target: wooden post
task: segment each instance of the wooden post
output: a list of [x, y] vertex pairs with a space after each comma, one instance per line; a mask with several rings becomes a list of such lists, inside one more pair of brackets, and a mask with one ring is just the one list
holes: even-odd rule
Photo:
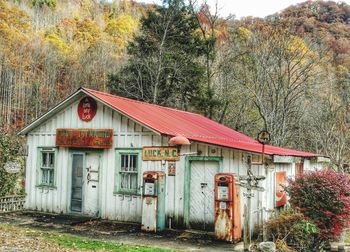
[[249, 236], [247, 227], [249, 227], [248, 220], [248, 213], [247, 206], [245, 203], [244, 208], [244, 232], [243, 236], [244, 246], [244, 251], [249, 251], [249, 243], [250, 245], [249, 238], [248, 239]]
[[[248, 179], [247, 182], [247, 195], [246, 193], [247, 200], [247, 204], [244, 210], [245, 210], [244, 230], [244, 251], [249, 251], [249, 247], [251, 242], [251, 230], [250, 226], [251, 212], [251, 206], [252, 188], [251, 179]], [[248, 165], [248, 169], [247, 171], [248, 177], [251, 173], [251, 158], [252, 157], [248, 156], [247, 161]]]

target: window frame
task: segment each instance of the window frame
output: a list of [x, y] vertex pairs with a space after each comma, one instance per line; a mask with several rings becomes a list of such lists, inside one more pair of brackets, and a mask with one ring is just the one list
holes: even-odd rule
[[[57, 168], [57, 159], [58, 161], [57, 155], [58, 151], [56, 147], [39, 147], [38, 149], [37, 162], [37, 186], [41, 187], [56, 188], [56, 180], [57, 174], [56, 176]], [[42, 162], [43, 160], [43, 153], [53, 153], [54, 157], [53, 158], [53, 167], [44, 167]], [[52, 183], [43, 183], [43, 170], [50, 170], [49, 175], [52, 171], [53, 173], [53, 179]]]
[[[141, 179], [142, 153], [142, 149], [138, 148], [119, 148], [121, 149], [116, 149], [115, 154], [116, 152], [115, 165], [115, 177], [114, 194], [136, 195], [140, 195], [141, 184], [140, 179]], [[123, 172], [121, 166], [121, 156], [124, 155], [134, 155], [136, 154], [137, 156], [137, 162], [136, 166], [137, 174], [137, 187], [135, 190], [131, 189], [125, 189], [121, 188], [121, 173]]]

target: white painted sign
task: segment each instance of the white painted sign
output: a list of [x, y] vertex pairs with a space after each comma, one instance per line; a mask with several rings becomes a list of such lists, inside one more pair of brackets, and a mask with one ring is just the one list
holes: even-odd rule
[[154, 189], [154, 183], [145, 183], [145, 193], [143, 194], [148, 195], [153, 195], [155, 194]]
[[4, 166], [4, 170], [5, 169], [7, 173], [16, 173], [20, 172], [21, 168], [21, 164], [20, 161], [16, 160], [15, 161], [11, 161], [7, 162]]
[[224, 186], [218, 186], [218, 200], [228, 200], [228, 187]]
[[273, 162], [276, 163], [293, 163], [295, 158], [292, 156], [282, 156], [274, 155], [273, 158]]

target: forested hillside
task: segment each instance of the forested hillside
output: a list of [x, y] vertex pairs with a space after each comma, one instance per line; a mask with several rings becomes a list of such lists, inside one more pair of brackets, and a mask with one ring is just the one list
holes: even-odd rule
[[346, 168], [350, 160], [350, 6], [344, 3], [317, 1], [309, 1], [287, 8], [280, 13], [263, 18], [249, 17], [239, 20], [232, 17], [225, 19], [199, 2], [187, 4], [180, 0], [168, 0], [161, 6], [148, 6], [129, 1], [116, 0], [111, 2], [88, 0], [24, 0], [8, 1], [0, 0], [0, 126], [4, 132], [13, 132], [29, 122], [81, 86], [89, 87], [136, 99], [200, 113], [255, 138], [257, 133], [264, 127], [272, 134], [272, 144], [330, 155], [335, 166]]

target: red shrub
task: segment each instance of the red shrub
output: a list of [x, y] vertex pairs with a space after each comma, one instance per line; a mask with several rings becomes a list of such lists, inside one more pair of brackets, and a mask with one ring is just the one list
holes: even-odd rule
[[318, 227], [320, 231], [320, 239], [325, 240], [329, 240], [338, 239], [341, 233], [345, 227], [349, 226], [350, 220], [350, 180], [347, 175], [328, 170], [324, 171], [315, 171], [306, 173], [297, 177], [293, 180], [289, 180], [289, 185], [287, 189], [290, 196], [290, 204], [297, 209], [313, 221]]

